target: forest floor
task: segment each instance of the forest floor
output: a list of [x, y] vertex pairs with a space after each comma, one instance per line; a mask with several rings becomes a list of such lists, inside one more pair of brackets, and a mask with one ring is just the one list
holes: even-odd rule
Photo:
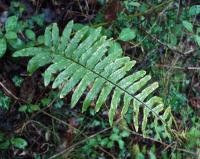
[[[200, 3], [197, 1], [179, 1], [167, 0], [155, 2], [156, 1], [137, 1], [125, 0], [121, 1], [91, 0], [51, 0], [47, 1], [41, 0], [0, 0], [0, 38], [6, 37], [7, 43], [7, 49], [5, 55], [0, 58], [0, 158], [5, 159], [32, 159], [44, 159], [48, 158], [73, 159], [107, 159], [111, 158], [134, 159], [140, 159], [147, 158], [154, 159], [158, 158], [189, 159], [200, 157], [200, 44]], [[57, 97], [58, 91], [51, 89], [51, 86], [45, 87], [43, 80], [43, 73], [46, 66], [31, 75], [27, 72], [27, 68], [28, 58], [24, 58], [16, 59], [12, 57], [12, 53], [17, 50], [25, 47], [32, 46], [39, 43], [39, 37], [44, 33], [45, 27], [56, 21], [60, 30], [64, 30], [65, 25], [71, 20], [75, 21], [77, 29], [85, 24], [95, 28], [102, 27], [105, 35], [112, 38], [120, 43], [123, 49], [123, 54], [138, 62], [134, 68], [137, 70], [143, 69], [152, 75], [152, 79], [159, 82], [159, 89], [156, 93], [162, 97], [165, 105], [171, 107], [172, 113], [176, 124], [174, 127], [179, 134], [180, 140], [169, 140], [163, 135], [164, 140], [160, 140], [155, 136], [151, 136], [145, 137], [139, 132], [134, 131], [133, 125], [129, 125], [129, 131], [123, 130], [118, 123], [112, 127], [109, 124], [107, 115], [108, 113], [109, 104], [106, 103], [104, 108], [98, 113], [94, 113], [94, 107], [95, 103], [92, 103], [89, 110], [85, 113], [81, 113], [81, 109], [79, 105], [73, 109], [69, 108], [72, 92], [63, 99]], [[13, 16], [17, 17], [17, 29], [11, 32], [5, 31], [5, 25], [7, 20]], [[133, 29], [135, 35], [129, 40], [120, 40], [119, 35], [124, 28]], [[117, 113], [115, 121], [119, 120], [119, 111]], [[83, 104], [82, 98], [78, 105]], [[13, 32], [17, 36], [13, 37]]]

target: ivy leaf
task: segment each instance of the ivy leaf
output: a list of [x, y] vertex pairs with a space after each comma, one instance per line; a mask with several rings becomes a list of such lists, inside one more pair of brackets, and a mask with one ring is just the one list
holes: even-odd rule
[[193, 27], [192, 23], [191, 23], [187, 21], [183, 21], [182, 23], [185, 28], [190, 32], [193, 32]]
[[4, 53], [5, 54], [7, 47], [6, 40], [3, 38], [1, 38], [0, 41], [0, 58], [3, 57]]
[[27, 105], [23, 105], [19, 107], [18, 111], [21, 112], [26, 112], [27, 108]]
[[128, 137], [130, 135], [129, 132], [124, 130], [120, 135], [122, 137]]
[[13, 144], [16, 148], [23, 149], [28, 145], [27, 141], [21, 138], [14, 138], [11, 140], [12, 146]]
[[118, 140], [119, 147], [121, 150], [125, 148], [124, 147], [125, 144], [123, 140]]
[[6, 39], [11, 40], [17, 39], [17, 34], [15, 32], [11, 31], [9, 33], [8, 31], [5, 35]]
[[109, 139], [107, 138], [105, 138], [101, 140], [100, 145], [103, 146], [107, 145], [107, 144], [109, 141]]
[[112, 148], [114, 145], [113, 141], [109, 141], [107, 145], [107, 148]]
[[31, 113], [32, 111], [36, 111], [40, 110], [40, 109], [39, 105], [33, 104], [34, 105], [30, 105]]
[[28, 29], [25, 31], [25, 35], [26, 35], [28, 39], [33, 40], [35, 40], [36, 37], [34, 32], [32, 30]]
[[123, 41], [128, 41], [133, 40], [136, 36], [136, 31], [129, 28], [126, 28], [122, 29], [122, 30], [119, 36], [119, 39]]
[[118, 141], [120, 138], [121, 137], [117, 134], [113, 133], [110, 137], [111, 140], [114, 141]]
[[200, 5], [194, 5], [190, 8], [189, 13], [189, 15], [192, 16], [200, 14]]
[[117, 53], [121, 55], [123, 52], [121, 47], [119, 43], [115, 42], [111, 45], [111, 46], [109, 50], [110, 55], [112, 53]]
[[39, 36], [38, 36], [37, 40], [38, 44], [44, 44], [44, 37], [45, 36], [41, 35]]
[[18, 18], [16, 16], [12, 16], [8, 18], [5, 25], [6, 32], [13, 31], [16, 29], [17, 23]]

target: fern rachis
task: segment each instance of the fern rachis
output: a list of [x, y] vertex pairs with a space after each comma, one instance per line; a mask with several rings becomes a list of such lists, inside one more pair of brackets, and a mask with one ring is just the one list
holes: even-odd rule
[[[76, 89], [73, 93], [71, 101], [71, 107], [75, 106], [83, 94], [87, 89], [89, 85], [92, 85], [84, 100], [82, 110], [83, 112], [87, 110], [92, 101], [96, 100], [95, 112], [98, 112], [109, 97], [112, 96], [109, 112], [109, 122], [112, 126], [117, 107], [123, 103], [122, 106], [121, 117], [125, 116], [129, 108], [133, 110], [133, 121], [136, 131], [138, 131], [140, 126], [139, 121], [139, 116], [140, 108], [143, 108], [143, 118], [141, 126], [141, 130], [145, 134], [146, 127], [148, 122], [148, 117], [153, 117], [154, 121], [154, 128], [158, 124], [158, 120], [161, 120], [166, 130], [171, 127], [172, 121], [170, 106], [165, 111], [161, 98], [156, 96], [151, 95], [158, 87], [157, 81], [149, 85], [148, 84], [151, 79], [151, 75], [146, 75], [145, 71], [140, 71], [130, 74], [135, 63], [136, 62], [129, 59], [131, 58], [122, 56], [122, 50], [119, 44], [110, 39], [107, 40], [106, 37], [101, 35], [101, 28], [92, 29], [87, 26], [78, 31], [72, 36], [73, 28], [73, 21], [70, 21], [66, 26], [61, 36], [59, 34], [59, 30], [56, 23], [47, 27], [45, 31], [45, 47], [36, 47], [26, 48], [15, 52], [13, 57], [28, 56], [32, 57], [29, 62], [27, 68], [30, 73], [45, 65], [49, 65], [44, 74], [44, 82], [45, 86], [49, 85], [51, 81], [53, 81], [52, 88], [61, 88], [60, 98], [65, 96], [74, 88]], [[56, 78], [54, 78], [54, 74], [58, 74]]]

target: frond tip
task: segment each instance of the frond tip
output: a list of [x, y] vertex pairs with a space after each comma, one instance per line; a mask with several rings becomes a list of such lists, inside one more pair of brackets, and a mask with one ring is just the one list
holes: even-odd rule
[[[36, 47], [26, 48], [15, 52], [13, 56], [18, 57], [28, 56], [32, 57], [28, 64], [28, 71], [31, 73], [43, 66], [48, 64], [49, 65], [44, 74], [44, 82], [45, 86], [49, 85], [53, 81], [52, 88], [60, 88], [60, 98], [65, 97], [71, 90], [75, 88], [72, 96], [71, 107], [75, 107], [82, 95], [88, 90], [88, 86], [91, 86], [83, 102], [82, 112], [86, 111], [90, 105], [92, 101], [96, 101], [95, 111], [98, 112], [107, 100], [111, 97], [111, 100], [109, 112], [109, 123], [112, 125], [117, 110], [120, 105], [121, 109], [121, 116], [124, 117], [130, 109], [133, 113], [133, 121], [136, 131], [138, 131], [140, 127], [144, 135], [148, 122], [148, 118], [154, 119], [155, 131], [158, 124], [159, 119], [167, 131], [171, 126], [172, 120], [170, 109], [168, 107], [165, 111], [161, 98], [151, 94], [159, 87], [157, 82], [150, 84], [151, 76], [146, 74], [146, 72], [142, 70], [131, 74], [131, 73], [136, 62], [127, 57], [122, 55], [122, 50], [119, 44], [101, 35], [101, 28], [93, 29], [87, 26], [74, 33], [73, 28], [74, 24], [71, 20], [66, 26], [61, 36], [57, 24], [55, 23], [47, 27], [45, 31], [45, 42], [43, 47]], [[139, 123], [140, 115], [142, 109], [142, 123]]]

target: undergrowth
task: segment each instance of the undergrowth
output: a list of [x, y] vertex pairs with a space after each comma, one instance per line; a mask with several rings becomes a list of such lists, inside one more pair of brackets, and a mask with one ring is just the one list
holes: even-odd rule
[[199, 123], [200, 95], [199, 71], [200, 53], [200, 27], [199, 22], [200, 6], [198, 1], [175, 1], [171, 0], [159, 1], [140, 1], [126, 0], [122, 1], [86, 0], [71, 1], [67, 3], [63, 1], [14, 1], [9, 2], [3, 0], [0, 4], [0, 128], [0, 158], [32, 158], [36, 159], [45, 158], [96, 158], [100, 159], [115, 158], [137, 159], [148, 158], [152, 159], [159, 158], [172, 158], [176, 159], [189, 158], [199, 158], [200, 149], [200, 127]]

